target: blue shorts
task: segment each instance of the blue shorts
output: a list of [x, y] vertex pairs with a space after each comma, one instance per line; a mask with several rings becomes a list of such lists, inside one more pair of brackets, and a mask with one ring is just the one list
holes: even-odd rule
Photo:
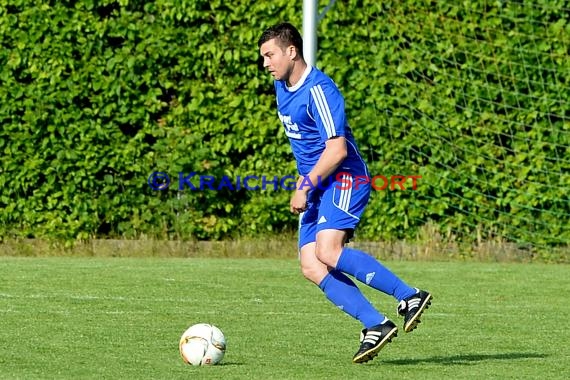
[[309, 243], [316, 241], [316, 236], [319, 231], [327, 229], [348, 230], [350, 239], [370, 198], [371, 187], [370, 183], [360, 184], [349, 183], [348, 181], [354, 182], [352, 177], [346, 175], [342, 177], [342, 181], [331, 179], [332, 182], [326, 188], [316, 188], [309, 191], [307, 202], [307, 209], [300, 215], [299, 226], [299, 248]]

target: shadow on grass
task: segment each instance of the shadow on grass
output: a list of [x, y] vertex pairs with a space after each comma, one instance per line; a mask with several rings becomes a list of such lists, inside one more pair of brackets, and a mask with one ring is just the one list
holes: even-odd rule
[[509, 360], [535, 358], [544, 358], [549, 355], [534, 353], [520, 353], [514, 352], [512, 353], [486, 354], [471, 354], [448, 356], [437, 356], [424, 358], [388, 360], [382, 362], [386, 364], [403, 365], [414, 365], [424, 363], [432, 363], [446, 365], [465, 365], [474, 364], [478, 362], [501, 360]]
[[222, 361], [222, 362], [217, 365], [217, 366], [222, 367], [226, 367], [241, 366], [245, 364], [240, 362], [236, 362], [230, 361], [231, 362]]

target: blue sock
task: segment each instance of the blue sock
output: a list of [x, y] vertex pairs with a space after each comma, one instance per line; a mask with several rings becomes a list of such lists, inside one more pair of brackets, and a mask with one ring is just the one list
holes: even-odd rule
[[341, 272], [336, 270], [331, 270], [319, 284], [319, 287], [330, 301], [346, 313], [360, 321], [366, 329], [384, 322], [385, 317], [376, 310], [364, 296], [351, 279]]
[[342, 251], [336, 267], [336, 269], [353, 276], [359, 281], [396, 298], [398, 302], [416, 293], [416, 289], [409, 286], [392, 272], [377, 260], [366, 253], [359, 250], [345, 247]]

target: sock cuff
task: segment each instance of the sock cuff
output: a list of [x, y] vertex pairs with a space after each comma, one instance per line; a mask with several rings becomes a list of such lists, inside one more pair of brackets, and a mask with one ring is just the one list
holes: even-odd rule
[[345, 268], [346, 260], [349, 255], [348, 253], [349, 253], [351, 249], [346, 247], [344, 247], [341, 252], [341, 253], [337, 262], [336, 269], [343, 270], [340, 268]]
[[327, 283], [328, 283], [332, 275], [331, 276], [331, 272], [329, 272], [323, 279], [318, 286], [319, 286], [320, 289], [324, 291], [325, 288]]

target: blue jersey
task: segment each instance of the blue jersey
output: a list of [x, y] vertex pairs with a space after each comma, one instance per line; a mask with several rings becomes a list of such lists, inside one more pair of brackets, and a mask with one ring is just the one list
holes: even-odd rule
[[346, 137], [348, 154], [346, 158], [331, 177], [340, 172], [349, 172], [354, 175], [368, 175], [367, 167], [361, 157], [346, 119], [344, 99], [336, 85], [329, 77], [315, 67], [308, 66], [298, 83], [291, 87], [287, 87], [285, 81], [275, 81], [278, 115], [285, 129], [285, 133], [288, 137], [295, 157], [299, 174], [303, 176], [308, 175], [317, 162], [325, 148], [325, 144], [327, 140], [336, 136]]

